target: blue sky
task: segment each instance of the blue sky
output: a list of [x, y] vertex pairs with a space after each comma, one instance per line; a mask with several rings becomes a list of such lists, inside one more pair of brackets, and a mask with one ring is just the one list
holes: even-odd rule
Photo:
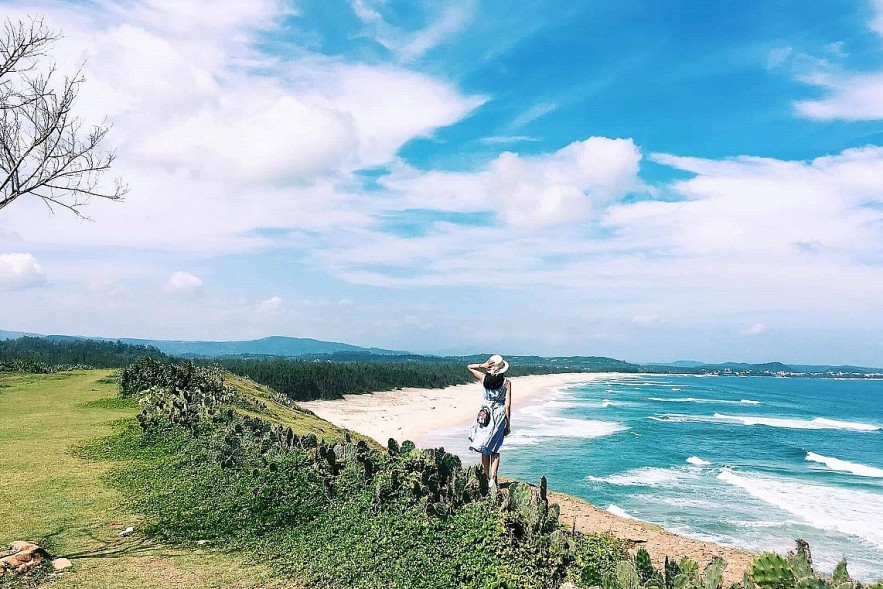
[[1, 2], [12, 19], [38, 14], [65, 35], [53, 54], [63, 70], [85, 61], [87, 78], [78, 107], [85, 121], [111, 120], [118, 172], [133, 188], [125, 204], [93, 202], [87, 223], [23, 198], [0, 213], [0, 328], [104, 336], [191, 339], [245, 339], [278, 333], [414, 351], [608, 355], [635, 361], [685, 359], [883, 364], [883, 44], [883, 2], [636, 2], [522, 3], [473, 1], [423, 3], [363, 0], [219, 2], [102, 0], [91, 2]]

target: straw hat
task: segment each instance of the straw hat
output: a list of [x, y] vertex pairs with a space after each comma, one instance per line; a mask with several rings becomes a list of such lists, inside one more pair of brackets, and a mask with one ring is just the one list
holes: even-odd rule
[[509, 363], [503, 359], [501, 355], [496, 354], [489, 357], [485, 364], [487, 365], [487, 372], [490, 374], [504, 374], [509, 368]]

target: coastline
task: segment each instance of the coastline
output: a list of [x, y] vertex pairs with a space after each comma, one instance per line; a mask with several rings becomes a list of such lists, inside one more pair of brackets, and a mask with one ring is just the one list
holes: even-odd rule
[[[480, 385], [476, 382], [437, 389], [408, 388], [364, 394], [346, 395], [342, 399], [299, 402], [298, 405], [313, 412], [320, 417], [338, 426], [358, 432], [374, 439], [384, 447], [391, 436], [400, 442], [410, 440], [420, 445], [426, 435], [433, 431], [460, 425], [467, 426], [471, 423], [480, 404]], [[610, 376], [612, 373], [557, 373], [552, 374], [512, 377], [512, 422], [517, 425], [520, 409], [530, 404], [531, 400], [543, 395], [556, 387], [578, 382], [585, 382]]]
[[[412, 388], [356, 395], [346, 395], [343, 399], [298, 403], [302, 407], [339, 426], [369, 436], [385, 446], [391, 436], [400, 442], [408, 439], [420, 446], [427, 435], [435, 431], [462, 425], [465, 429], [471, 422], [479, 402], [479, 387], [478, 382], [439, 389]], [[623, 517], [601, 509], [582, 499], [559, 493], [550, 493], [551, 497], [561, 508], [561, 523], [584, 533], [606, 533], [630, 541], [635, 548], [646, 548], [656, 566], [661, 567], [666, 556], [677, 558], [686, 556], [696, 561], [702, 569], [718, 555], [727, 562], [723, 577], [727, 584], [742, 580], [743, 573], [749, 569], [755, 554], [749, 551], [730, 547], [673, 533], [649, 522]], [[517, 427], [520, 410], [556, 388], [575, 383], [582, 383], [609, 377], [616, 373], [564, 373], [513, 377], [513, 426]]]

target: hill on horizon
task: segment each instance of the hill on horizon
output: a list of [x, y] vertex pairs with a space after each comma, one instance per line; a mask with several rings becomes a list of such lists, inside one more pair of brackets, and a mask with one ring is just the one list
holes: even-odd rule
[[206, 358], [228, 356], [270, 356], [293, 357], [334, 354], [343, 352], [379, 355], [405, 355], [409, 352], [364, 347], [338, 342], [282, 336], [271, 336], [253, 340], [230, 341], [176, 340], [159, 340], [135, 338], [114, 338], [64, 335], [47, 335], [32, 333], [0, 330], [0, 340], [15, 339], [23, 336], [40, 337], [55, 341], [60, 341], [73, 339], [103, 341], [118, 341], [128, 344], [154, 347], [166, 354], [186, 358]]
[[[284, 336], [270, 336], [253, 340], [214, 341], [208, 340], [160, 340], [137, 338], [118, 338], [60, 335], [47, 335], [30, 332], [9, 331], [0, 329], [0, 340], [16, 339], [23, 336], [45, 338], [53, 341], [76, 340], [87, 340], [113, 342], [119, 341], [127, 344], [154, 347], [168, 355], [182, 358], [261, 357], [269, 358], [276, 357], [306, 358], [327, 357], [342, 361], [369, 360], [373, 357], [395, 357], [413, 360], [433, 358], [453, 360], [482, 361], [486, 356], [482, 354], [431, 354], [371, 347], [365, 347], [339, 342]], [[507, 353], [507, 357], [529, 363], [571, 366], [576, 369], [617, 370], [632, 372], [642, 368], [654, 369], [713, 370], [729, 369], [736, 370], [798, 371], [815, 372], [835, 371], [872, 373], [881, 371], [883, 368], [863, 367], [850, 365], [786, 364], [777, 361], [762, 363], [730, 362], [709, 363], [693, 360], [682, 360], [665, 363], [654, 362], [634, 363], [607, 357], [585, 356], [527, 356]]]

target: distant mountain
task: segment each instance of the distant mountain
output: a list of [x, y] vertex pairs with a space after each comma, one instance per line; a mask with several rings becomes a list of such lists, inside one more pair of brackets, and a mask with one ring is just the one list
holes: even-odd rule
[[[152, 346], [167, 354], [180, 357], [207, 358], [226, 356], [271, 356], [294, 357], [331, 354], [345, 352], [384, 355], [407, 354], [403, 352], [376, 348], [365, 348], [345, 343], [324, 341], [310, 338], [299, 338], [279, 336], [273, 336], [255, 340], [237, 341], [192, 341], [156, 340], [129, 338], [117, 338], [126, 344]], [[55, 340], [70, 339], [92, 339], [102, 341], [118, 341], [112, 338], [89, 338], [78, 336], [67, 336], [52, 335], [44, 337]]]
[[0, 330], [0, 340], [16, 339], [23, 336], [42, 337], [41, 335], [32, 333]]
[[703, 366], [704, 364], [703, 362], [690, 360], [680, 360], [673, 362], [660, 365], [675, 367], [680, 368], [695, 368]]
[[677, 361], [663, 364], [649, 364], [650, 367], [680, 368], [694, 370], [725, 370], [740, 371], [797, 372], [816, 373], [839, 372], [856, 374], [861, 373], [867, 374], [881, 372], [881, 368], [862, 367], [849, 365], [811, 365], [793, 364], [787, 365], [780, 362], [772, 362], [756, 364], [737, 362], [728, 362], [711, 364], [695, 361]]

